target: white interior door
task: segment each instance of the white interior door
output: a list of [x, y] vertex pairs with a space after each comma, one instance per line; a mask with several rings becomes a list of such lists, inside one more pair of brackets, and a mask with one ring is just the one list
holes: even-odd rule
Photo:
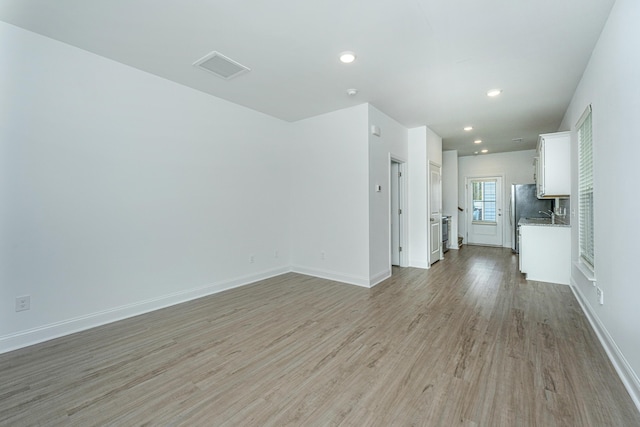
[[391, 233], [391, 264], [398, 266], [400, 265], [401, 240], [401, 215], [400, 192], [400, 185], [401, 177], [400, 164], [392, 160], [391, 165], [391, 189], [390, 193], [391, 201], [390, 205]]
[[429, 209], [430, 213], [429, 218], [429, 265], [433, 264], [441, 258], [442, 251], [441, 244], [442, 240], [441, 235], [441, 208], [442, 200], [441, 195], [442, 191], [441, 176], [441, 167], [430, 162], [429, 167]]
[[467, 240], [468, 244], [491, 246], [503, 246], [503, 234], [502, 177], [481, 177], [477, 178], [468, 178], [466, 183], [467, 197]]

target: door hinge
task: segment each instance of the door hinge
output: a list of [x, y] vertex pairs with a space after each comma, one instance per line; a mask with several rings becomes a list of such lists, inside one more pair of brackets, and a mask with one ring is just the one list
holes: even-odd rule
[[402, 248], [401, 245], [399, 248], [399, 252], [402, 252]]
[[399, 209], [398, 212], [401, 216], [402, 213], [402, 209]]
[[398, 172], [398, 177], [402, 177], [402, 172]]

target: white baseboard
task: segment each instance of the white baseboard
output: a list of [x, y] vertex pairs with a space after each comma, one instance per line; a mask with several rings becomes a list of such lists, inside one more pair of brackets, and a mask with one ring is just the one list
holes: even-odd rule
[[255, 282], [286, 273], [291, 270], [287, 267], [283, 267], [266, 271], [185, 291], [175, 293], [90, 314], [58, 322], [0, 337], [0, 354], [85, 330], [174, 305], [231, 289], [247, 285]]
[[365, 277], [361, 277], [342, 274], [324, 270], [320, 270], [297, 265], [293, 265], [290, 271], [302, 274], [335, 281], [359, 286], [369, 288], [370, 279]]
[[571, 277], [571, 289], [597, 336], [620, 378], [631, 397], [640, 412], [640, 381], [637, 375], [629, 364], [617, 345], [607, 330], [593, 310], [574, 280]]
[[410, 266], [412, 267], [419, 268], [428, 269], [431, 267], [430, 266], [427, 261], [420, 259], [412, 259], [410, 262]]
[[391, 270], [387, 269], [373, 276], [369, 279], [369, 287], [373, 287], [379, 284], [385, 280], [391, 277], [392, 274]]

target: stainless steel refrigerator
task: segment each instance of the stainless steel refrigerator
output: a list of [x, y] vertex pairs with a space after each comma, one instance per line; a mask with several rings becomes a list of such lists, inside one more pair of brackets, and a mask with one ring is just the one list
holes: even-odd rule
[[509, 208], [510, 214], [510, 219], [512, 246], [512, 251], [519, 254], [519, 243], [517, 225], [520, 218], [535, 218], [546, 217], [538, 212], [542, 211], [548, 211], [553, 209], [553, 199], [538, 199], [536, 195], [536, 184], [513, 184], [511, 187], [511, 195]]

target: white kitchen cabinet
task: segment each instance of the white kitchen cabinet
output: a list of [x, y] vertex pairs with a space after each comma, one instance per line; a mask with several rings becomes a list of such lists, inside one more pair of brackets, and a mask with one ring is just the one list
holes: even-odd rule
[[521, 225], [519, 229], [520, 235], [520, 247], [519, 258], [520, 271], [526, 274], [527, 280], [531, 280], [569, 285], [571, 269], [571, 226], [547, 225]]
[[570, 132], [559, 132], [557, 133], [543, 134], [539, 136], [536, 160], [536, 174], [537, 194], [538, 198], [545, 198], [566, 197], [570, 195], [571, 186], [570, 165]]

